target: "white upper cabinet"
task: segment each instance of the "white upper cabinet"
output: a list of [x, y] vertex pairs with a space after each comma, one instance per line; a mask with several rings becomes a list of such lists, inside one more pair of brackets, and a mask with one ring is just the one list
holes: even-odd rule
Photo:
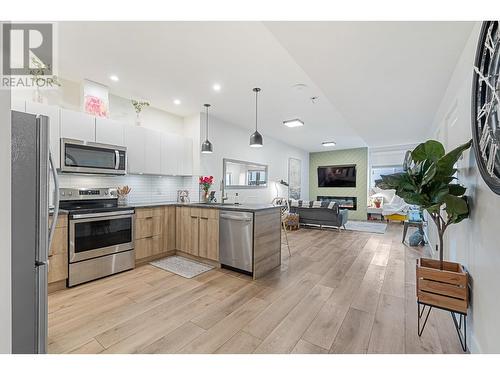
[[56, 169], [60, 168], [60, 108], [57, 106], [47, 105], [35, 102], [27, 101], [25, 110], [27, 113], [43, 115], [49, 117], [49, 137], [50, 149]]
[[122, 122], [117, 121], [104, 118], [95, 118], [95, 142], [100, 143], [121, 146], [125, 146], [124, 137], [124, 127]]
[[144, 173], [149, 174], [153, 174], [157, 175], [161, 174], [161, 132], [155, 130], [149, 129], [143, 129], [145, 136], [145, 166]]
[[124, 143], [127, 148], [128, 166], [128, 173], [136, 174], [145, 173], [145, 134], [144, 129], [136, 126], [124, 126]]
[[54, 106], [28, 101], [18, 101], [12, 103], [12, 109], [29, 113], [44, 115], [49, 118], [50, 130], [50, 149], [53, 156], [56, 168], [60, 168], [60, 138], [67, 138], [90, 142], [94, 142], [127, 147], [127, 172], [131, 174], [174, 175], [189, 176], [193, 174], [193, 143], [191, 138], [128, 124], [119, 121], [95, 117], [82, 112], [73, 111]]
[[188, 176], [193, 174], [193, 143], [191, 138], [182, 137], [182, 152], [180, 153], [181, 157], [179, 161], [181, 166], [179, 167], [181, 175]]
[[91, 142], [95, 142], [95, 117], [82, 112], [73, 111], [65, 109], [60, 109], [61, 133], [61, 138], [68, 138]]
[[22, 112], [26, 112], [26, 101], [21, 99], [16, 98], [12, 98], [11, 101], [11, 109], [17, 111]]
[[176, 148], [179, 143], [179, 136], [174, 134], [166, 133], [162, 133], [161, 138], [161, 174], [166, 175], [178, 175], [177, 165]]
[[193, 157], [192, 140], [189, 138], [169, 133], [162, 133], [161, 150], [161, 174], [166, 175], [181, 175], [188, 176], [193, 174]]

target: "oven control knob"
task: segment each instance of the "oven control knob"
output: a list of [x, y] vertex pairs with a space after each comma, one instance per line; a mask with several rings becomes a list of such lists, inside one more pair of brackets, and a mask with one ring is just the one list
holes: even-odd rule
[[70, 195], [68, 196], [72, 196], [72, 192], [67, 193]]
[[61, 195], [64, 196], [65, 196], [65, 192], [61, 192]]
[[105, 193], [104, 191], [104, 195], [108, 195], [108, 194], [107, 190]]

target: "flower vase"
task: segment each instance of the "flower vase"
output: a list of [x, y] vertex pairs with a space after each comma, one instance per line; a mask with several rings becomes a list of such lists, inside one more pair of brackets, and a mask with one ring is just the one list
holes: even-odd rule
[[141, 118], [140, 113], [139, 111], [136, 115], [136, 126], [141, 126]]
[[209, 201], [209, 195], [208, 191], [202, 191], [202, 202], [204, 203], [208, 203]]
[[37, 86], [35, 90], [34, 90], [32, 95], [32, 99], [34, 102], [43, 104], [44, 103], [44, 99], [41, 93], [41, 91], [39, 87]]

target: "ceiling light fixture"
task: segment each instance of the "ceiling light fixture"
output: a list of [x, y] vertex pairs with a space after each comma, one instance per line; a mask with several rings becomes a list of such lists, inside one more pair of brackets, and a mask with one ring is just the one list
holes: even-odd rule
[[299, 127], [304, 125], [304, 122], [299, 119], [291, 119], [293, 120], [289, 120], [283, 121], [283, 125], [284, 125], [291, 128], [295, 127]]
[[115, 75], [111, 75], [109, 78], [111, 78], [109, 79], [115, 82], [118, 82], [119, 81], [119, 77]]
[[324, 141], [326, 142], [322, 142], [322, 146], [327, 147], [331, 147], [336, 146], [336, 142], [332, 141]]
[[257, 128], [258, 120], [258, 93], [262, 90], [259, 88], [254, 88], [253, 90], [255, 93], [255, 131], [250, 137], [250, 147], [263, 147], [263, 139], [262, 135], [258, 132]]
[[182, 102], [178, 99], [174, 99], [173, 102], [175, 105], [180, 105], [181, 103]]
[[208, 140], [209, 134], [209, 113], [208, 115], [210, 104], [204, 104], [204, 105], [206, 109], [206, 140], [202, 143], [201, 148], [201, 153], [207, 154], [209, 153], [213, 153], [213, 147], [212, 143]]
[[219, 92], [221, 89], [221, 85], [217, 83], [216, 82], [213, 86], [213, 90], [217, 92]]

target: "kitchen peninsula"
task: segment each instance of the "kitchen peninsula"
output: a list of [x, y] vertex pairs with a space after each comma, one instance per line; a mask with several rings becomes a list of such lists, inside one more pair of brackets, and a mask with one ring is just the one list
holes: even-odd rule
[[[220, 244], [231, 244], [230, 253], [239, 256], [247, 243], [249, 248], [251, 272], [247, 272], [256, 280], [281, 265], [281, 214], [280, 207], [262, 204], [214, 204], [192, 203], [183, 204], [172, 202], [148, 202], [146, 203], [131, 203], [130, 208], [135, 210], [135, 265], [139, 266], [163, 257], [177, 254], [220, 267], [225, 267], [221, 261]], [[226, 224], [223, 212], [244, 213], [250, 219], [247, 238], [241, 242], [241, 233], [224, 233], [219, 229]], [[54, 256], [49, 274], [49, 291], [62, 290], [66, 284], [67, 272], [60, 271], [67, 269], [67, 258]], [[63, 211], [58, 218], [58, 228], [60, 235], [56, 237], [51, 248], [55, 249], [66, 248], [67, 233], [62, 232], [67, 230], [67, 213]], [[233, 224], [229, 224], [229, 228], [238, 228]], [[61, 252], [56, 250], [54, 255]], [[50, 274], [57, 271], [57, 275]]]

